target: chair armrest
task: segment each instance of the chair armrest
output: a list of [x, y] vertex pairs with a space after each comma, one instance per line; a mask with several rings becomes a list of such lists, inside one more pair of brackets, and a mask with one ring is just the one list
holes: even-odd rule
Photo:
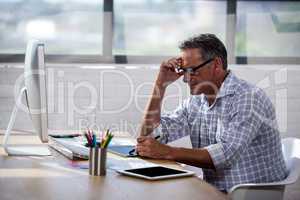
[[263, 183], [254, 183], [240, 184], [233, 186], [229, 191], [229, 193], [231, 193], [235, 190], [241, 188], [256, 187], [256, 188], [261, 187], [266, 187], [279, 186], [283, 186], [288, 184], [283, 184], [281, 180], [280, 182]]
[[228, 194], [229, 198], [232, 200], [246, 200], [263, 199], [282, 200], [283, 198], [284, 193], [285, 189], [285, 185], [284, 184], [276, 183], [262, 183], [258, 184], [240, 184], [235, 186], [231, 188]]

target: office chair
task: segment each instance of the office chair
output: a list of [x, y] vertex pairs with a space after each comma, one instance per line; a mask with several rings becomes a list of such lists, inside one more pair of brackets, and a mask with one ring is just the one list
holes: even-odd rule
[[282, 146], [284, 158], [288, 169], [288, 175], [284, 180], [276, 182], [266, 183], [254, 183], [240, 184], [233, 187], [229, 190], [229, 195], [232, 200], [258, 200], [265, 199], [278, 200], [282, 200], [283, 198], [286, 185], [292, 184], [296, 182], [299, 176], [300, 170], [300, 139], [294, 138], [283, 138], [282, 141]]

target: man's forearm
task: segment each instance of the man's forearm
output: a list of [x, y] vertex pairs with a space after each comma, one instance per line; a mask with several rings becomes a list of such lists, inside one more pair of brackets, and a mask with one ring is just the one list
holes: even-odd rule
[[198, 167], [205, 168], [215, 169], [215, 167], [209, 153], [206, 149], [192, 149], [182, 148], [170, 147], [170, 154], [166, 156], [167, 159], [176, 161], [182, 163]]
[[147, 106], [144, 117], [142, 123], [140, 133], [140, 135], [144, 136], [148, 135], [152, 132], [154, 128], [158, 126], [160, 122], [161, 106], [164, 95], [166, 88], [166, 86], [158, 81], [156, 81], [152, 94], [152, 95]]

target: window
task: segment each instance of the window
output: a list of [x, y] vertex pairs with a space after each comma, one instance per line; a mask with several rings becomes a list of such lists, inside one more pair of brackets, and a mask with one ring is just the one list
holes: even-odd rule
[[86, 1], [74, 0], [1, 0], [0, 5], [0, 54], [24, 54], [27, 41], [30, 39], [38, 39], [45, 42], [46, 46], [46, 53], [59, 55], [62, 54], [76, 54], [85, 55], [102, 54], [102, 16], [103, 4], [101, 0], [90, 0]]
[[178, 47], [180, 42], [189, 37], [200, 33], [204, 33], [208, 32], [216, 34], [219, 38], [225, 42], [226, 20], [226, 2], [222, 1], [176, 0], [172, 1], [166, 0], [153, 1], [145, 0], [114, 0], [114, 43], [113, 54], [134, 55], [146, 55], [153, 56], [175, 55], [179, 52]]
[[239, 1], [237, 5], [237, 21], [236, 44], [236, 56], [251, 57], [300, 57], [300, 2], [278, 1], [268, 1], [264, 2], [254, 1]]
[[200, 33], [214, 33], [223, 41], [227, 48], [229, 64], [245, 64], [249, 63], [258, 64], [300, 64], [300, 0], [275, 1], [271, 0], [239, 0], [235, 1], [227, 0], [92, 0], [85, 1], [78, 0], [0, 0], [0, 62], [23, 62], [26, 44], [29, 39], [36, 38], [45, 42], [46, 46], [46, 57], [49, 62], [78, 63], [136, 63], [143, 64], [160, 62], [179, 53], [178, 47], [183, 40]]

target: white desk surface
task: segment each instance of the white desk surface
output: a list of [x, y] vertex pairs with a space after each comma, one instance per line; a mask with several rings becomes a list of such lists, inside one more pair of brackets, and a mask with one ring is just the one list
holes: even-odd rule
[[[226, 199], [229, 198], [204, 181], [196, 177], [190, 177], [156, 181], [150, 181], [121, 175], [110, 169], [107, 170], [107, 176], [99, 177], [88, 176], [88, 169], [80, 169], [71, 165], [72, 163], [78, 164], [78, 162], [70, 161], [52, 149], [53, 155], [48, 157], [8, 157], [0, 146], [0, 192], [1, 200], [17, 200], [21, 199], [40, 200], [66, 200], [70, 199], [75, 200], [90, 199], [117, 200], [121, 199], [128, 200], [151, 200], [158, 199], [185, 200], [183, 199], [194, 200]], [[10, 140], [16, 144], [20, 142], [30, 144], [35, 144], [40, 143], [37, 136], [28, 135], [28, 136], [22, 134], [13, 136]], [[147, 160], [160, 164], [173, 167], [179, 167], [176, 163], [159, 160]], [[0, 136], [1, 145], [4, 136]], [[114, 157], [110, 153], [108, 157]]]

